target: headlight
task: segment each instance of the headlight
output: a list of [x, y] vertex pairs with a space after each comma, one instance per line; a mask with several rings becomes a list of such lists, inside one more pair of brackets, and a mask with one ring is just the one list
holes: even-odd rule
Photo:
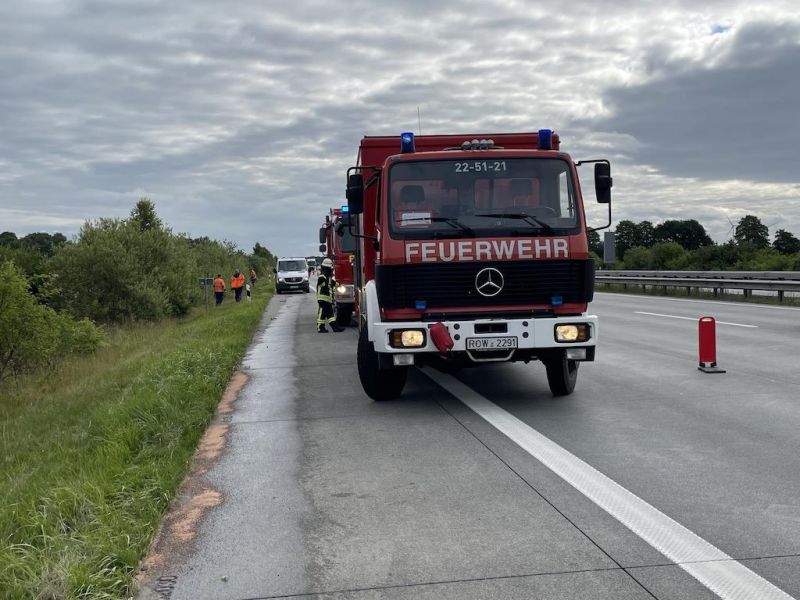
[[580, 342], [584, 342], [590, 339], [589, 334], [589, 328], [588, 324], [567, 324], [563, 325], [555, 325], [555, 340], [561, 343]]
[[338, 285], [336, 288], [336, 292], [341, 295], [343, 295], [347, 293], [347, 289], [345, 285]]
[[280, 282], [284, 282], [284, 278], [282, 277], [278, 277], [278, 281]]
[[390, 333], [390, 342], [392, 347], [396, 348], [423, 347], [425, 344], [425, 331], [418, 329], [413, 329], [409, 330], [392, 330]]
[[308, 280], [308, 275], [306, 274], [307, 275], [303, 275], [303, 280], [306, 281]]

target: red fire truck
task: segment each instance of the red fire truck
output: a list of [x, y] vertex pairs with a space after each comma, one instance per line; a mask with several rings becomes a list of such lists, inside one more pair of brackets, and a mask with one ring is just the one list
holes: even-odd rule
[[410, 366], [429, 364], [447, 369], [498, 361], [542, 361], [551, 392], [557, 396], [571, 394], [576, 383], [579, 361], [594, 361], [598, 330], [598, 317], [586, 313], [594, 291], [594, 264], [589, 254], [587, 228], [577, 169], [582, 163], [594, 163], [594, 181], [598, 202], [608, 204], [608, 227], [611, 221], [610, 190], [613, 184], [607, 159], [575, 162], [560, 150], [559, 135], [546, 128], [535, 133], [450, 135], [363, 137], [356, 166], [347, 171], [347, 192], [351, 231], [356, 239], [356, 301], [360, 312], [357, 360], [360, 380], [367, 395], [378, 401], [400, 396]]
[[319, 231], [320, 251], [327, 254], [334, 264], [334, 277], [336, 284], [333, 291], [334, 306], [337, 322], [341, 327], [350, 325], [354, 311], [354, 272], [355, 242], [351, 231], [348, 209], [346, 205], [340, 208], [331, 208], [324, 225]]

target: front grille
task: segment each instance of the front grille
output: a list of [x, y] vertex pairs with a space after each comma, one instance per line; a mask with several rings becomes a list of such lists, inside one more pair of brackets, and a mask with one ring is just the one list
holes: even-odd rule
[[[529, 305], [550, 305], [554, 296], [560, 296], [563, 303], [586, 303], [592, 301], [594, 285], [594, 260], [512, 261], [501, 261], [474, 263], [454, 263], [387, 265], [376, 265], [376, 285], [380, 304], [384, 308], [415, 308], [418, 302], [425, 302], [425, 311], [445, 307], [471, 307]], [[475, 286], [476, 274], [488, 267], [493, 267], [503, 275], [504, 283], [503, 289], [496, 296], [488, 297], [479, 294]]]
[[302, 282], [302, 278], [300, 277], [290, 277], [285, 279], [285, 281], [288, 283], [298, 283]]

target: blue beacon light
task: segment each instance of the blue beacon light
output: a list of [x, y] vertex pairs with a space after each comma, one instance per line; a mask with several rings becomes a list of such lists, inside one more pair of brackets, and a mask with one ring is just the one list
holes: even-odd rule
[[341, 211], [342, 213], [346, 213], [349, 212], [349, 206], [347, 205], [342, 205], [341, 207]]
[[415, 152], [414, 137], [413, 132], [403, 132], [401, 135], [401, 153], [411, 153]]
[[552, 150], [552, 133], [553, 133], [551, 129], [540, 129], [538, 132], [538, 148], [542, 150]]

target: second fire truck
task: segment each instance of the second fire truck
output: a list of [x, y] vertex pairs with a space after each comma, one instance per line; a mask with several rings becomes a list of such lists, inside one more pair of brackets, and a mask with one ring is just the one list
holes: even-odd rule
[[354, 271], [355, 241], [350, 229], [350, 221], [347, 206], [341, 208], [332, 208], [326, 218], [324, 226], [319, 230], [320, 251], [326, 254], [332, 261], [334, 265], [334, 277], [335, 283], [333, 294], [335, 312], [338, 326], [350, 326], [355, 304], [354, 285]]

